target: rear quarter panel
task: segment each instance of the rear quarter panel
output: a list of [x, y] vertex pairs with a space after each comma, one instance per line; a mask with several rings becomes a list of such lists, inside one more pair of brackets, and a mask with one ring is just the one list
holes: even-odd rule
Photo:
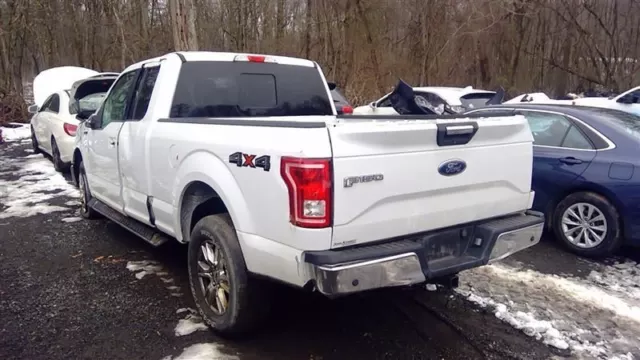
[[[300, 128], [246, 126], [184, 123], [162, 120], [154, 123], [149, 142], [153, 153], [150, 158], [151, 180], [151, 192], [154, 198], [171, 205], [173, 209], [173, 224], [176, 229], [180, 229], [180, 207], [184, 189], [193, 181], [201, 181], [212, 187], [223, 200], [238, 231], [263, 237], [298, 249], [319, 250], [330, 248], [331, 229], [303, 229], [292, 226], [289, 221], [289, 201], [287, 189], [280, 175], [280, 160], [282, 156], [321, 158], [332, 157], [327, 128], [304, 129]], [[270, 157], [270, 170], [266, 171], [260, 167], [240, 166], [229, 162], [229, 156], [237, 152], [252, 155]], [[305, 118], [307, 122], [315, 119]]]

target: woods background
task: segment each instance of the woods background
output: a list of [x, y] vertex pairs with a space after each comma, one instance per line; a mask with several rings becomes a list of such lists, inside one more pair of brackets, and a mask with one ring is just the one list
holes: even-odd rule
[[571, 90], [592, 88], [621, 91], [640, 84], [640, 0], [302, 0], [0, 0], [0, 96], [5, 108], [10, 104], [13, 112], [24, 113], [23, 97], [25, 86], [38, 72], [54, 66], [77, 65], [101, 71], [120, 71], [134, 62], [176, 50], [198, 49], [203, 50], [249, 52], [298, 56], [315, 60], [323, 67], [328, 79], [337, 82], [356, 106], [379, 97], [401, 78], [414, 85], [438, 85], [471, 86], [492, 89], [502, 85], [511, 96], [536, 90], [559, 96]]

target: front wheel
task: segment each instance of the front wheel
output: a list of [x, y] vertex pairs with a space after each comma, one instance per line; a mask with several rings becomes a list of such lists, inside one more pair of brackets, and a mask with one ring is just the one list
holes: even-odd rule
[[81, 194], [81, 203], [80, 214], [83, 218], [87, 219], [91, 219], [98, 218], [99, 214], [93, 209], [89, 206], [89, 202], [92, 198], [88, 184], [86, 174], [84, 167], [82, 160], [78, 166], [79, 168], [78, 182]]
[[553, 229], [556, 236], [569, 250], [581, 256], [599, 258], [611, 255], [622, 245], [623, 240], [619, 217], [617, 210], [607, 199], [600, 195], [590, 192], [579, 192], [568, 196], [557, 205], [553, 218]]
[[230, 218], [227, 214], [220, 214], [207, 216], [198, 221], [191, 234], [188, 250], [188, 260], [190, 287], [197, 307], [205, 322], [216, 331], [224, 335], [235, 335], [248, 332], [257, 326], [269, 310], [269, 298], [263, 285], [259, 280], [250, 278], [238, 240]]
[[35, 132], [33, 126], [31, 126], [31, 137], [32, 147], [34, 154], [38, 154], [41, 153]]

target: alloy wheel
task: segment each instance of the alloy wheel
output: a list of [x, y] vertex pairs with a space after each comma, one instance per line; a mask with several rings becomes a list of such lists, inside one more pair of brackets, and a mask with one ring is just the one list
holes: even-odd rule
[[572, 205], [564, 211], [562, 218], [562, 232], [568, 241], [578, 247], [586, 249], [594, 248], [603, 242], [607, 234], [607, 221], [602, 211], [592, 204], [580, 202]]
[[230, 289], [231, 285], [228, 277], [227, 264], [223, 251], [219, 245], [212, 240], [207, 240], [202, 243], [198, 256], [198, 277], [202, 293], [208, 306], [218, 315], [222, 315], [227, 311], [229, 304]]
[[88, 211], [88, 203], [87, 194], [86, 179], [84, 173], [80, 173], [79, 186], [80, 186], [81, 196], [81, 209], [84, 214]]

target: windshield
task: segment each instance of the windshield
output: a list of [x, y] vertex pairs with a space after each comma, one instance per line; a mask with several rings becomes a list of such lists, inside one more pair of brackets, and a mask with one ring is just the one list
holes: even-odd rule
[[459, 99], [464, 109], [469, 110], [485, 107], [487, 102], [496, 94], [494, 93], [490, 92], [482, 93], [470, 93], [463, 96]]

